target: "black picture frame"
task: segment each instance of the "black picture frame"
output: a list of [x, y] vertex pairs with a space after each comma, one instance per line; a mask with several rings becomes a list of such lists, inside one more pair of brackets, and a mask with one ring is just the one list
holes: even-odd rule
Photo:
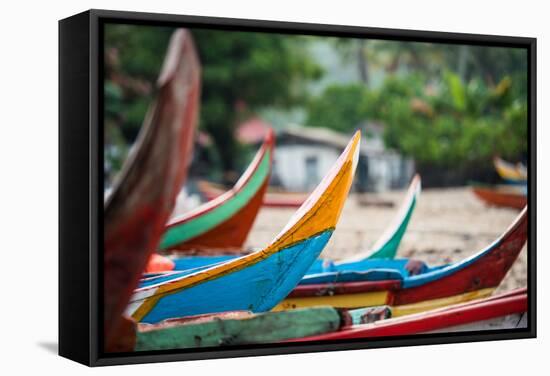
[[[90, 10], [59, 21], [59, 252], [59, 355], [90, 366], [265, 355], [407, 346], [529, 338], [536, 338], [536, 98], [536, 39], [532, 38], [349, 26], [207, 17], [100, 10]], [[216, 349], [201, 349], [107, 354], [102, 351], [101, 309], [102, 253], [102, 226], [103, 198], [101, 166], [103, 162], [102, 141], [103, 137], [102, 112], [103, 43], [102, 26], [105, 22], [174, 26], [203, 27], [228, 30], [239, 30], [349, 37], [362, 37], [391, 40], [526, 48], [528, 55], [528, 136], [529, 140], [528, 171], [529, 238], [528, 247], [528, 329], [468, 333], [436, 334], [335, 342], [238, 346]]]

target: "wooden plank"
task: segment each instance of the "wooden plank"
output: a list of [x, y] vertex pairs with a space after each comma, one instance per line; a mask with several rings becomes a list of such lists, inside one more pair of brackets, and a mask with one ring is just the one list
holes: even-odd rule
[[439, 333], [449, 333], [479, 331], [495, 330], [518, 329], [522, 329], [527, 328], [527, 313], [516, 313], [518, 314], [513, 314], [466, 324], [458, 325], [440, 329], [424, 332], [428, 334]]
[[504, 316], [523, 313], [527, 311], [527, 294], [521, 294], [494, 299], [480, 300], [474, 303], [461, 304], [412, 315], [391, 319], [378, 321], [371, 324], [357, 325], [344, 328], [337, 332], [308, 337], [296, 338], [288, 341], [295, 342], [365, 338], [408, 335], [427, 332], [485, 321]]
[[140, 330], [137, 335], [136, 351], [153, 350], [197, 348], [245, 344], [270, 343], [277, 342], [291, 338], [307, 336], [337, 331], [341, 324], [340, 314], [334, 309], [329, 307], [321, 307], [309, 309], [286, 311], [274, 313], [266, 313], [238, 319], [214, 319], [210, 321], [201, 323], [191, 323], [175, 325], [151, 325]]
[[[527, 207], [518, 216], [512, 225], [494, 242], [476, 254], [462, 261], [412, 277], [407, 277], [400, 281], [380, 281], [345, 283], [332, 283], [309, 285], [300, 285], [282, 302], [275, 308], [276, 310], [306, 307], [322, 304], [343, 308], [351, 308], [385, 304], [394, 307], [397, 315], [431, 309], [438, 306], [460, 302], [486, 296], [499, 285], [517, 258], [527, 239]], [[397, 261], [386, 261], [389, 263]]]

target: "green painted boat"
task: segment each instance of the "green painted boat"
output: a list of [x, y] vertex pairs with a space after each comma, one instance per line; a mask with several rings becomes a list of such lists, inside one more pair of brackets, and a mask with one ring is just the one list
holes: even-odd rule
[[343, 327], [371, 323], [391, 317], [391, 308], [387, 306], [371, 307], [349, 310], [341, 309], [325, 306], [257, 314], [246, 311], [232, 311], [213, 314], [198, 315], [166, 320], [156, 324], [139, 324], [135, 351], [197, 348], [262, 343], [272, 343], [294, 338], [299, 338], [312, 335], [324, 334], [336, 331]]
[[227, 253], [232, 250], [240, 252], [252, 227], [262, 203], [269, 181], [272, 165], [272, 159], [274, 144], [274, 135], [271, 130], [266, 134], [263, 144], [250, 164], [233, 188], [215, 199], [208, 202], [187, 213], [173, 217], [166, 226], [159, 248], [163, 250], [168, 250], [198, 254], [216, 253], [220, 251]]
[[278, 312], [270, 312], [261, 314], [233, 313], [236, 318], [226, 318], [232, 316], [215, 315], [206, 319], [199, 317], [198, 322], [187, 319], [182, 323], [177, 320], [170, 320], [154, 325], [141, 325], [137, 334], [136, 351], [199, 348], [229, 345], [276, 342], [292, 338], [321, 334], [338, 330], [342, 324], [342, 320], [338, 310], [330, 307], [316, 307], [314, 308], [293, 310]]

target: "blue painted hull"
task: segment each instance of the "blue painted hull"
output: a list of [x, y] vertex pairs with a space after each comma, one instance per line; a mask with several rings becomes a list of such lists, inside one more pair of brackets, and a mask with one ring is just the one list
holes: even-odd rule
[[[399, 259], [395, 260], [385, 259], [365, 259], [360, 261], [337, 264], [329, 260], [316, 259], [307, 271], [305, 275], [310, 275], [322, 273], [349, 271], [364, 271], [366, 270], [383, 268], [397, 269], [402, 272], [405, 272], [404, 266], [408, 259]], [[203, 268], [207, 266], [212, 266], [215, 264], [235, 259], [235, 255], [222, 255], [218, 256], [198, 256], [180, 257], [173, 260], [175, 264], [174, 271], [184, 271], [196, 268]]]
[[[335, 264], [328, 260], [316, 259], [307, 271], [305, 275], [299, 283], [300, 285], [307, 284], [346, 282], [371, 281], [394, 279], [406, 281], [411, 278], [405, 267], [409, 259], [366, 259], [359, 261], [340, 264]], [[229, 255], [223, 256], [198, 256], [179, 258], [175, 260], [176, 266], [175, 270], [181, 270], [188, 267], [198, 268], [200, 269], [212, 264], [227, 261], [236, 257]], [[421, 270], [421, 275], [425, 275], [446, 267], [447, 265], [433, 267], [429, 267], [424, 264]], [[415, 282], [420, 278], [416, 277]]]
[[[245, 268], [202, 283], [175, 293], [163, 296], [150, 311], [142, 318], [142, 322], [155, 323], [168, 318], [236, 310], [249, 310], [253, 312], [263, 312], [271, 309], [287, 296], [302, 278], [312, 264], [317, 258], [332, 235], [332, 230], [328, 230], [280, 251]], [[148, 286], [174, 279], [193, 273], [196, 269], [156, 277], [142, 282], [141, 287]]]
[[423, 264], [419, 276], [410, 276], [405, 266], [410, 259], [398, 259], [390, 260], [374, 259], [339, 265], [333, 265], [332, 271], [325, 268], [325, 272], [307, 274], [299, 283], [301, 285], [331, 283], [357, 282], [390, 280], [401, 280], [404, 287], [411, 278], [433, 274], [438, 275], [438, 271], [449, 266], [445, 265], [431, 267]]
[[[396, 259], [392, 260], [384, 259], [367, 259], [359, 261], [336, 265], [329, 261], [315, 260], [299, 283], [300, 285], [330, 283], [370, 281], [391, 280], [401, 280], [403, 288], [415, 287], [444, 277], [466, 267], [484, 255], [487, 252], [483, 252], [454, 264], [448, 264], [431, 267], [423, 264], [420, 274], [411, 277], [405, 267], [409, 259]], [[186, 265], [198, 265], [209, 260], [216, 259], [216, 261], [233, 259], [235, 256], [216, 256], [214, 257], [191, 257], [178, 259], [179, 267]], [[189, 259], [190, 263], [186, 264]]]

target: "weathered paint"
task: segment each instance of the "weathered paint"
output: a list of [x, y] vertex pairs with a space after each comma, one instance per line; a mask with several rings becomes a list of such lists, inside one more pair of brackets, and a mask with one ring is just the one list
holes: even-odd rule
[[371, 306], [377, 306], [386, 304], [388, 300], [388, 291], [378, 291], [374, 292], [349, 294], [342, 294], [331, 296], [316, 296], [297, 298], [287, 298], [273, 308], [273, 311], [279, 311], [289, 309], [312, 307], [316, 306], [327, 305], [339, 308], [355, 308]]
[[129, 327], [121, 316], [144, 269], [151, 252], [157, 248], [163, 228], [173, 209], [176, 196], [186, 178], [188, 161], [192, 151], [194, 131], [198, 112], [200, 84], [200, 65], [191, 36], [186, 30], [179, 29], [172, 36], [157, 84], [157, 97], [148, 112], [134, 148], [127, 159], [110, 195], [106, 199], [104, 207], [103, 302], [103, 323], [107, 352], [114, 346], [119, 350], [119, 346], [112, 343], [125, 335], [116, 331]]
[[307, 337], [296, 338], [289, 341], [293, 342], [332, 340], [393, 336], [397, 335], [401, 336], [427, 332], [449, 328], [454, 328], [460, 325], [477, 323], [496, 318], [510, 315], [523, 313], [527, 311], [527, 294], [522, 294], [495, 298], [483, 299], [478, 301], [455, 305], [416, 314], [386, 320], [382, 320], [369, 324], [345, 327], [336, 332]]
[[427, 331], [426, 334], [445, 333], [468, 332], [475, 332], [492, 330], [527, 329], [528, 322], [527, 313], [523, 313], [517, 313], [480, 321], [448, 327], [441, 329]]
[[334, 308], [326, 307], [319, 307], [310, 309], [286, 311], [274, 313], [270, 312], [242, 318], [218, 318], [210, 321], [199, 323], [173, 323], [153, 325], [145, 328], [137, 333], [136, 351], [212, 347], [228, 345], [232, 345], [277, 342], [291, 338], [308, 336], [337, 331], [341, 325], [341, 319], [339, 314]]
[[241, 248], [253, 224], [260, 207], [263, 196], [267, 188], [272, 165], [273, 139], [273, 132], [268, 132], [262, 146], [241, 178], [230, 191], [184, 215], [174, 218], [168, 223], [159, 248], [163, 250], [172, 249], [183, 251], [190, 249], [196, 250], [213, 248], [218, 249], [228, 248], [237, 249]]
[[[389, 259], [394, 258], [401, 240], [404, 234], [415, 207], [416, 202], [420, 193], [421, 178], [417, 174], [412, 181], [402, 204], [395, 217], [389, 227], [375, 243], [372, 249], [358, 255], [352, 258], [337, 262], [319, 259], [314, 262], [306, 274], [312, 274], [330, 271], [345, 270], [356, 268], [363, 270], [377, 266], [379, 264], [373, 264], [363, 265], [359, 263], [364, 260]], [[205, 251], [201, 251], [199, 256], [174, 256], [173, 260], [175, 264], [173, 270], [184, 270], [207, 265], [212, 265], [218, 262], [230, 260], [238, 256], [230, 255], [221, 255], [217, 254], [210, 256], [204, 256]], [[215, 249], [208, 252], [215, 253], [220, 251]]]
[[[306, 193], [287, 193], [271, 192], [267, 191], [264, 196], [262, 202], [262, 206], [266, 207], [287, 208], [298, 208], [304, 203], [308, 196]], [[225, 192], [223, 186], [206, 181], [198, 181], [198, 187], [201, 193], [209, 200], [213, 200]]]
[[244, 309], [260, 312], [270, 310], [292, 290], [318, 256], [328, 240], [337, 222], [350, 188], [357, 163], [360, 135], [358, 131], [332, 169], [272, 243], [264, 249], [245, 256], [160, 283], [137, 289], [126, 312], [136, 319], [154, 323], [167, 318], [210, 312]]
[[431, 310], [447, 306], [466, 302], [487, 297], [491, 295], [496, 288], [485, 288], [478, 290], [472, 291], [461, 294], [435, 299], [426, 300], [416, 303], [392, 306], [392, 317], [397, 317]]
[[177, 286], [189, 278], [200, 273], [212, 273], [212, 270], [206, 270], [155, 285], [144, 288], [142, 291], [155, 291], [152, 296], [133, 300], [133, 303], [141, 302], [131, 315], [136, 321], [154, 323], [170, 318], [209, 313], [237, 310], [248, 310], [254, 312], [263, 312], [269, 310], [286, 296], [291, 291], [312, 262], [322, 250], [332, 234], [332, 230], [328, 230], [267, 256], [255, 263], [242, 264], [242, 268], [233, 270], [227, 273], [219, 273], [206, 280], [201, 281], [195, 288], [182, 288]]
[[[277, 306], [288, 308], [310, 306], [318, 299], [322, 299], [322, 303], [344, 308], [358, 307], [358, 300], [365, 306], [386, 304], [394, 307], [403, 306], [401, 311], [406, 311], [406, 306], [420, 302], [433, 301], [426, 306], [434, 305], [441, 299], [459, 296], [464, 300], [487, 294], [499, 285], [517, 258], [527, 239], [527, 207], [518, 216], [512, 225], [496, 240], [486, 248], [458, 263], [436, 267], [427, 267], [424, 273], [409, 277], [404, 269], [404, 260], [368, 260], [364, 263], [383, 263], [389, 268], [382, 268], [382, 273], [350, 273], [354, 277], [362, 277], [362, 281], [355, 282], [317, 283], [311, 285], [301, 284], [282, 302]], [[318, 275], [309, 281], [317, 282], [324, 275], [331, 281], [346, 273], [332, 272]], [[392, 280], [371, 280], [380, 275], [384, 276], [390, 269], [397, 277]], [[379, 301], [382, 292], [386, 292], [386, 301]], [[413, 305], [410, 310], [421, 309]]]
[[391, 307], [387, 306], [375, 306], [373, 307], [360, 308], [358, 309], [344, 310], [342, 315], [345, 319], [343, 326], [357, 325], [371, 323], [376, 321], [388, 319], [392, 317], [392, 311]]

